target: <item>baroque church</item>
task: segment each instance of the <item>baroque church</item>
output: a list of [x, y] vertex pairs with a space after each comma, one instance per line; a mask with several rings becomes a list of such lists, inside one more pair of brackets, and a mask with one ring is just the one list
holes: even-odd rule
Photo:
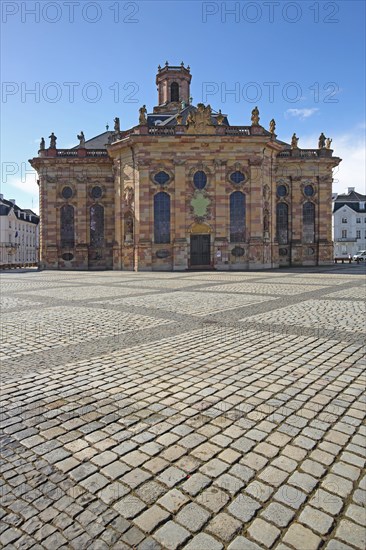
[[43, 138], [37, 156], [29, 161], [38, 174], [40, 197], [40, 263], [44, 269], [182, 270], [195, 269], [237, 270], [274, 268], [281, 266], [312, 266], [333, 263], [332, 233], [332, 170], [342, 159], [333, 156], [330, 139], [321, 134], [317, 149], [300, 149], [295, 133], [290, 144], [279, 140], [275, 132], [275, 120], [271, 120], [268, 131], [261, 124], [258, 108], [253, 109], [249, 125], [231, 126], [227, 115], [201, 103], [194, 107], [190, 95], [191, 75], [189, 65], [170, 66], [167, 62], [157, 73], [158, 104], [149, 114], [144, 106], [140, 108], [138, 124], [131, 128], [121, 128], [119, 118], [114, 119], [114, 129], [86, 141], [83, 131], [78, 137], [80, 143], [72, 149], [58, 149], [55, 134], [51, 134], [48, 149]]

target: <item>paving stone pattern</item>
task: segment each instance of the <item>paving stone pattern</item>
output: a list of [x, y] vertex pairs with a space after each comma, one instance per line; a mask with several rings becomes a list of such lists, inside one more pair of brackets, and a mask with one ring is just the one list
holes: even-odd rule
[[178, 273], [84, 272], [18, 272], [1, 274], [2, 338], [1, 468], [0, 547], [10, 549], [128, 549], [253, 550], [273, 548], [280, 550], [352, 550], [365, 548], [366, 463], [365, 428], [365, 274], [363, 266], [338, 266], [327, 268], [241, 273], [190, 272]]

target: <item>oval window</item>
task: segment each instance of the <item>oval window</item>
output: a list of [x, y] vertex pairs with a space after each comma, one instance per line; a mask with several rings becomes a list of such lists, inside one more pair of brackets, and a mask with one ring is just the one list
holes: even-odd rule
[[243, 173], [239, 171], [235, 171], [230, 175], [230, 179], [232, 183], [237, 184], [237, 185], [242, 183], [245, 179], [245, 177]]
[[73, 191], [71, 187], [67, 186], [62, 189], [62, 197], [65, 199], [70, 199], [73, 195]]
[[201, 190], [206, 186], [207, 182], [207, 177], [204, 171], [197, 171], [194, 175], [193, 182], [196, 189]]
[[278, 197], [285, 197], [288, 193], [287, 187], [284, 185], [279, 185], [277, 188], [277, 193]]
[[101, 187], [99, 186], [94, 186], [91, 191], [91, 194], [92, 198], [97, 199], [101, 197], [103, 192]]
[[162, 171], [159, 171], [154, 177], [154, 181], [159, 185], [164, 185], [168, 182], [170, 178], [168, 174], [166, 172]]
[[312, 185], [306, 185], [304, 188], [304, 194], [309, 197], [313, 196], [314, 194], [314, 189]]

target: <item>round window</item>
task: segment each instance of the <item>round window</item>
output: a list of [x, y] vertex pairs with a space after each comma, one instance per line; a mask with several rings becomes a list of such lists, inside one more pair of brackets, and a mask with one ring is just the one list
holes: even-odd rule
[[207, 182], [207, 177], [204, 171], [197, 171], [194, 175], [193, 182], [196, 189], [201, 190], [206, 186]]
[[166, 185], [170, 178], [169, 175], [165, 172], [163, 171], [159, 171], [154, 177], [154, 181], [159, 185]]
[[62, 197], [65, 199], [70, 199], [72, 197], [73, 193], [73, 191], [71, 187], [67, 186], [62, 189]]
[[65, 261], [72, 261], [74, 256], [73, 255], [72, 253], [65, 253], [62, 255], [62, 259]]
[[279, 185], [277, 188], [277, 195], [280, 197], [284, 197], [288, 194], [287, 187], [284, 185]]
[[103, 192], [101, 187], [99, 186], [94, 186], [91, 191], [91, 194], [92, 198], [97, 199], [101, 197]]
[[313, 196], [314, 194], [314, 189], [312, 185], [306, 185], [304, 188], [304, 194], [309, 197]]
[[245, 179], [245, 177], [243, 173], [239, 171], [235, 171], [230, 175], [230, 179], [232, 183], [237, 184], [241, 184]]

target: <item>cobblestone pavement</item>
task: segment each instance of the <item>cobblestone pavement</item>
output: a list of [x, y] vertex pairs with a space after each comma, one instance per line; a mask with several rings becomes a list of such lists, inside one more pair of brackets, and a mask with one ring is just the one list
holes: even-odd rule
[[280, 550], [344, 550], [365, 548], [365, 358], [364, 351], [365, 307], [365, 268], [353, 265], [319, 269], [240, 273], [23, 272], [2, 274], [2, 314], [1, 507], [0, 547], [27, 549], [122, 549], [253, 550], [273, 548]]

